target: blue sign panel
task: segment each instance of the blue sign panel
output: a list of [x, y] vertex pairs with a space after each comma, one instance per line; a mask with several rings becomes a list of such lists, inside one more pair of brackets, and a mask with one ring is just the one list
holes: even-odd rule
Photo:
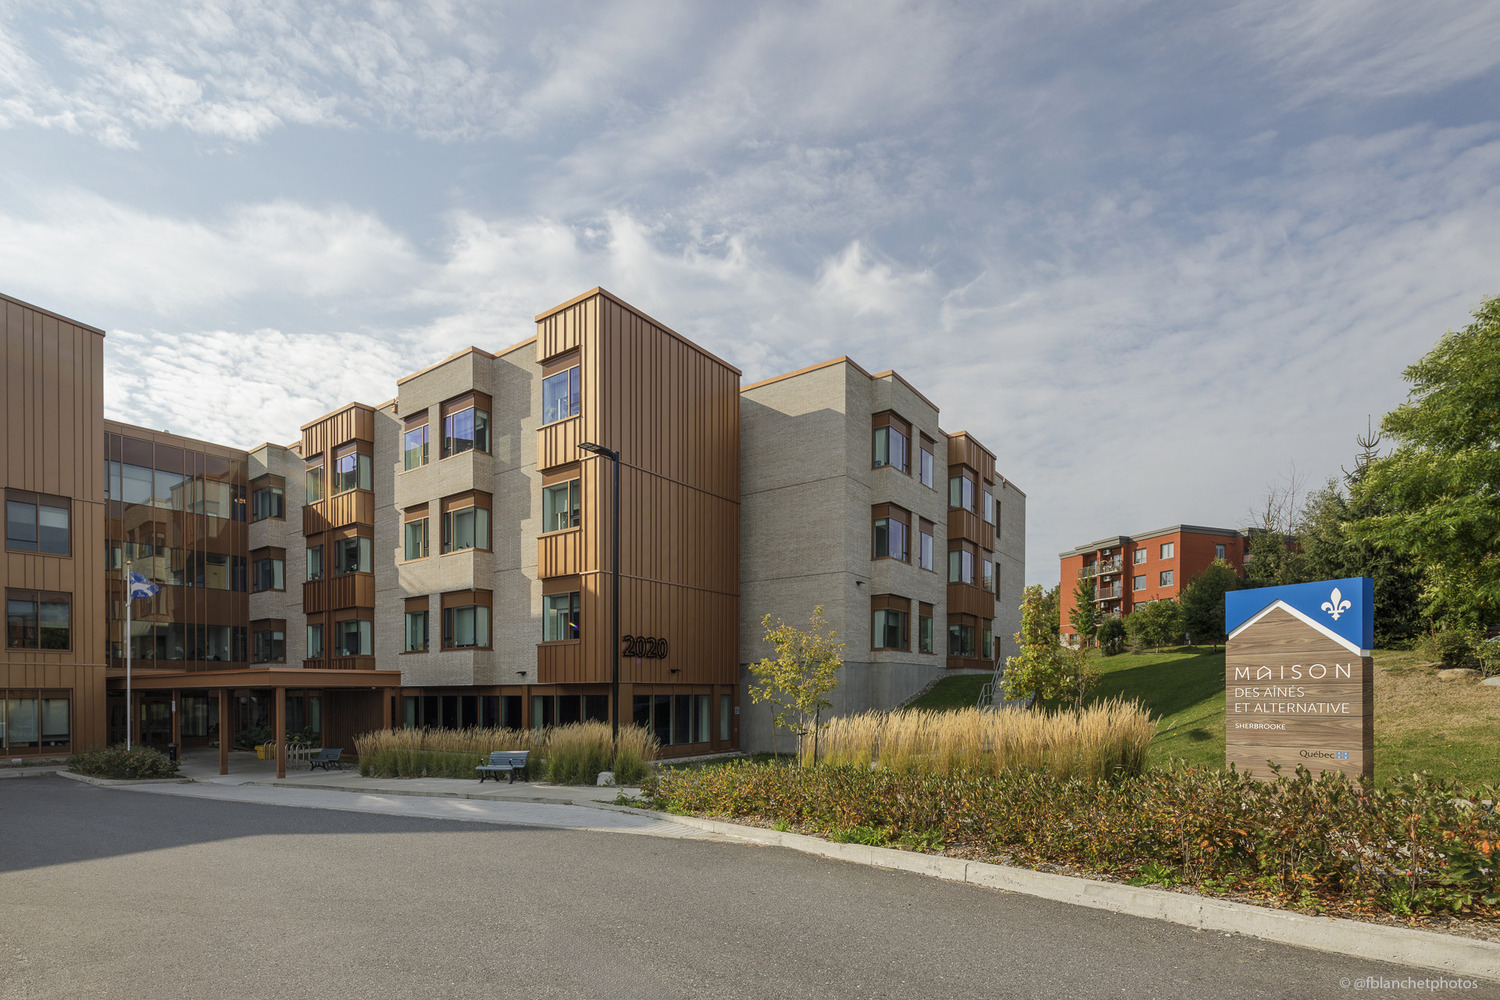
[[1373, 579], [1362, 577], [1228, 592], [1225, 596], [1225, 633], [1232, 633], [1267, 607], [1280, 601], [1329, 632], [1341, 637], [1361, 650], [1373, 649]]

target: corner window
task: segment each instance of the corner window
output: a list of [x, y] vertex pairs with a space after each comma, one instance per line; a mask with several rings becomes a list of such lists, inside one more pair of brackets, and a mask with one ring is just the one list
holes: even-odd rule
[[372, 540], [364, 537], [350, 537], [333, 542], [333, 549], [335, 558], [334, 573], [340, 575], [356, 572], [372, 573]]
[[1163, 587], [1173, 586], [1174, 570], [1165, 570], [1160, 572], [1159, 577], [1159, 585]]
[[1164, 560], [1174, 558], [1175, 550], [1175, 543], [1169, 542], [1160, 545], [1160, 558]]
[[12, 550], [66, 556], [71, 554], [70, 529], [70, 501], [8, 491], [5, 507], [6, 535], [5, 547]]
[[285, 519], [285, 500], [283, 487], [268, 485], [252, 489], [251, 498], [251, 515], [250, 520], [254, 522], [269, 518]]
[[281, 591], [285, 589], [284, 576], [284, 559], [273, 557], [254, 558], [252, 565], [251, 591], [256, 592], [271, 590]]
[[314, 581], [323, 578], [323, 547], [320, 545], [307, 548], [307, 581]]
[[960, 508], [975, 513], [974, 480], [965, 474], [950, 475], [950, 491], [949, 506], [953, 509]]
[[900, 429], [894, 426], [877, 427], [874, 431], [872, 467], [890, 466], [904, 473], [909, 472], [909, 439]]
[[428, 464], [428, 449], [429, 445], [428, 427], [423, 417], [424, 422], [419, 426], [410, 428], [405, 431], [403, 443], [404, 463], [404, 470], [408, 471]]
[[[872, 526], [873, 542], [873, 558], [890, 558], [905, 562], [909, 560], [909, 524], [891, 512], [883, 516], [874, 517]], [[879, 510], [890, 510], [883, 505]]]
[[350, 620], [335, 623], [336, 656], [368, 656], [373, 654], [372, 639], [372, 625], [371, 621]]
[[321, 501], [324, 496], [324, 471], [321, 458], [316, 464], [309, 466], [306, 471], [306, 503], [311, 504]]
[[422, 516], [406, 520], [404, 524], [404, 559], [410, 561], [425, 558], [429, 555], [429, 518]]
[[425, 652], [428, 648], [428, 612], [423, 610], [418, 612], [406, 612], [405, 616], [404, 645], [404, 652]]
[[442, 503], [442, 550], [444, 554], [470, 549], [490, 549], [490, 495], [474, 492], [445, 499]]
[[580, 415], [580, 367], [575, 365], [569, 368], [544, 377], [542, 383], [543, 425]]
[[557, 531], [580, 526], [580, 480], [576, 478], [560, 483], [543, 487], [543, 516], [542, 533]]
[[960, 623], [949, 623], [948, 655], [959, 657], [974, 657], [976, 653], [976, 630], [973, 625]]
[[71, 596], [66, 594], [29, 591], [7, 590], [6, 595], [6, 646], [13, 649], [71, 650]]
[[888, 609], [873, 611], [872, 636], [872, 648], [906, 651], [909, 647], [909, 612]]
[[285, 630], [275, 629], [252, 631], [252, 663], [285, 662]]
[[949, 551], [949, 583], [967, 583], [972, 584], [974, 580], [974, 555], [966, 549], [957, 549]]
[[306, 654], [309, 659], [321, 658], [323, 654], [323, 624], [307, 625], [307, 649]]
[[543, 642], [574, 640], [580, 638], [580, 593], [576, 591], [567, 593], [551, 594], [543, 596]]
[[333, 494], [339, 494], [356, 489], [371, 490], [371, 456], [360, 452], [352, 451], [336, 458], [334, 475]]
[[490, 447], [489, 436], [489, 412], [471, 404], [463, 408], [449, 412], [444, 417], [443, 459], [474, 450], [488, 452]]
[[444, 622], [443, 642], [444, 648], [486, 648], [490, 646], [490, 607], [476, 605], [448, 607], [443, 610]]

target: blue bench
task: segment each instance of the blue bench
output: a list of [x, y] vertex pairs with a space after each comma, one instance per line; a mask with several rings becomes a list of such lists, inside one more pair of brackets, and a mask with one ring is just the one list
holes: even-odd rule
[[313, 756], [309, 757], [310, 771], [321, 766], [325, 771], [334, 768], [342, 770], [340, 759], [343, 748], [325, 748], [318, 751]]
[[529, 751], [495, 751], [490, 753], [488, 763], [476, 766], [476, 770], [479, 774], [480, 784], [492, 776], [498, 781], [499, 773], [508, 772], [510, 782], [514, 783], [516, 774], [519, 770], [524, 781]]

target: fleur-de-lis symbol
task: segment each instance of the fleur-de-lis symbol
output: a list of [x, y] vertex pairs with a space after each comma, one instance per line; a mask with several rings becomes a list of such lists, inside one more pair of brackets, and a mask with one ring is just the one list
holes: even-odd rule
[[1336, 588], [1332, 592], [1330, 600], [1322, 603], [1322, 610], [1327, 611], [1336, 622], [1344, 611], [1351, 609], [1351, 601], [1343, 600], [1340, 590]]

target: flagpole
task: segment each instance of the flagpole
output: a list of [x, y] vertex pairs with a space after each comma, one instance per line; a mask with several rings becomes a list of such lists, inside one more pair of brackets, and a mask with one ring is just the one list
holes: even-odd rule
[[125, 664], [126, 720], [127, 724], [126, 735], [126, 743], [127, 751], [131, 750], [132, 740], [131, 664], [131, 654], [132, 638], [130, 633], [131, 625], [131, 561], [127, 559], [125, 563], [125, 602], [126, 608], [124, 641], [125, 645]]

